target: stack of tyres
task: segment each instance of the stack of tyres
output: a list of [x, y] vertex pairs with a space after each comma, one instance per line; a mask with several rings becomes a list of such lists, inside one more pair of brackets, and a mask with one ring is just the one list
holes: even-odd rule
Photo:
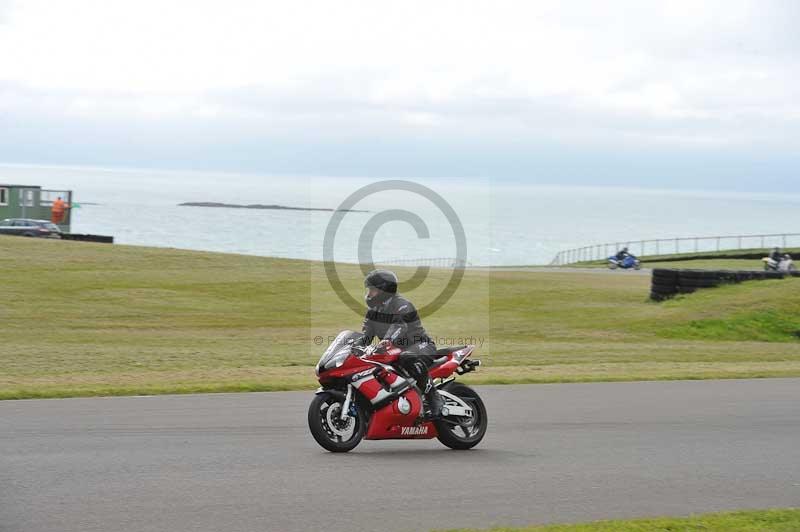
[[755, 271], [753, 272], [738, 272], [741, 273], [746, 273], [750, 274], [750, 280], [781, 279], [785, 278], [787, 274], [785, 272], [775, 271]]
[[758, 277], [764, 272], [754, 271], [740, 271], [736, 273], [738, 283], [739, 282], [753, 280], [758, 280], [763, 277]]
[[[728, 272], [709, 271], [701, 270], [683, 270], [679, 272], [678, 283], [678, 289], [679, 293], [692, 293], [701, 288], [710, 288], [715, 287], [724, 282], [730, 282], [731, 278], [726, 275]], [[732, 280], [736, 282], [735, 275]]]
[[670, 297], [678, 293], [678, 270], [672, 269], [654, 269], [652, 275], [650, 298], [655, 301], [661, 301]]
[[710, 288], [729, 283], [739, 283], [744, 281], [774, 279], [783, 279], [786, 275], [782, 272], [750, 271], [704, 270], [655, 269], [653, 273], [650, 298], [655, 301], [662, 301], [679, 293], [683, 294], [692, 293], [701, 288]]

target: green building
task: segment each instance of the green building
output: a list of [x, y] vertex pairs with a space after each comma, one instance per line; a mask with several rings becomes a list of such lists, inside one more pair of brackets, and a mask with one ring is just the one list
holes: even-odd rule
[[63, 232], [70, 232], [72, 205], [72, 191], [58, 190], [45, 190], [39, 186], [4, 184], [0, 183], [0, 221], [10, 218], [23, 218], [50, 221], [53, 202], [59, 197], [65, 202], [66, 207], [63, 220], [58, 224]]

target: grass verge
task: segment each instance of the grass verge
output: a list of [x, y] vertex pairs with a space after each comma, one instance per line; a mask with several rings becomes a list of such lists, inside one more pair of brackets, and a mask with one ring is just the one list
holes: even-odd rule
[[[603, 521], [581, 524], [569, 524], [534, 526], [517, 528], [505, 527], [487, 529], [482, 532], [648, 532], [652, 531], [669, 532], [794, 532], [800, 529], [800, 509], [771, 509], [769, 510], [741, 511], [709, 514], [678, 518], [661, 518]], [[446, 532], [480, 532], [476, 529], [453, 529]]]

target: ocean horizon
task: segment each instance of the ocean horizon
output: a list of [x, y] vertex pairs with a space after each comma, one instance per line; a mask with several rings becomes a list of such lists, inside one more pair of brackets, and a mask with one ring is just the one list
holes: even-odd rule
[[[78, 208], [73, 210], [72, 232], [111, 235], [117, 243], [313, 260], [322, 260], [324, 236], [334, 212], [294, 210], [257, 210], [214, 207], [182, 207], [177, 204], [187, 202], [278, 205], [305, 209], [336, 209], [351, 193], [383, 179], [312, 176], [280, 176], [236, 173], [71, 166], [0, 164], [0, 182], [73, 190]], [[767, 234], [800, 232], [800, 194], [752, 193], [726, 191], [533, 184], [528, 185], [496, 179], [408, 178], [433, 190], [455, 212], [466, 237], [468, 263], [475, 266], [547, 265], [559, 251], [582, 246], [663, 238]], [[427, 197], [405, 191], [379, 191], [352, 207], [366, 212], [344, 214], [333, 247], [335, 261], [359, 262], [359, 241], [371, 241], [372, 257], [382, 261], [457, 256], [454, 231], [445, 214]], [[412, 225], [398, 219], [378, 226], [369, 221], [384, 211], [409, 211], [423, 222], [429, 234], [421, 239]]]

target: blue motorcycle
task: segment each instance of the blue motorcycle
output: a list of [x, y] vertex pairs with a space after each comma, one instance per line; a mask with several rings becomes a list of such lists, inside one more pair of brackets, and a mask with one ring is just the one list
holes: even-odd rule
[[612, 256], [608, 257], [608, 267], [613, 270], [618, 268], [639, 270], [641, 267], [640, 261], [635, 257], [631, 255], [626, 255], [622, 260], [618, 260], [616, 256]]

